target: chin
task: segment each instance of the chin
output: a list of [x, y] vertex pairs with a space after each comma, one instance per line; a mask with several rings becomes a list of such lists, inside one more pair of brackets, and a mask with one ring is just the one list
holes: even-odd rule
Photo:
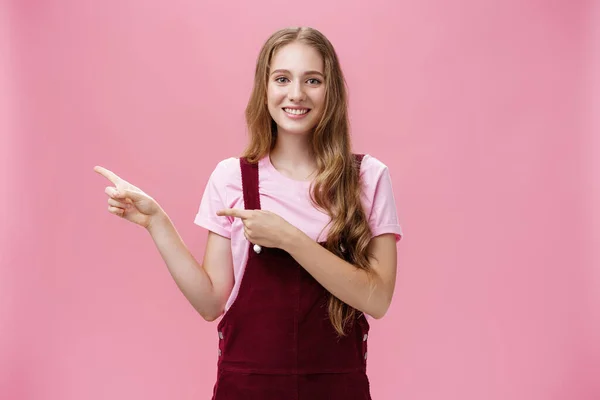
[[307, 132], [311, 132], [315, 129], [318, 124], [318, 121], [303, 121], [300, 123], [289, 122], [291, 121], [283, 119], [285, 120], [281, 121], [275, 121], [279, 129], [283, 130], [286, 132], [293, 134], [306, 134]]
[[313, 131], [316, 125], [299, 126], [279, 125], [278, 123], [278, 129], [281, 130], [285, 131], [287, 133], [297, 135], [303, 135]]

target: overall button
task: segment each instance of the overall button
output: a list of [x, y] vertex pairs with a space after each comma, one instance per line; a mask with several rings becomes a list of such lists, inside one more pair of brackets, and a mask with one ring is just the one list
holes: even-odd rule
[[364, 358], [366, 361], [367, 357], [367, 352], [365, 352]]
[[219, 339], [223, 340], [224, 338], [222, 331], [220, 331], [218, 332], [219, 338]]
[[219, 357], [223, 354], [222, 353], [221, 349], [218, 349], [218, 355]]
[[363, 339], [363, 341], [366, 341], [368, 337], [368, 335], [366, 334], [364, 334]]

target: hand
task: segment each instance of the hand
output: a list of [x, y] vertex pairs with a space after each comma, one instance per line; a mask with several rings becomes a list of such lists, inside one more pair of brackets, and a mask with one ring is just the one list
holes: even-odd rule
[[231, 216], [241, 219], [244, 225], [244, 233], [246, 238], [250, 243], [259, 245], [264, 247], [279, 248], [284, 248], [286, 243], [293, 238], [296, 228], [277, 214], [263, 210], [224, 209], [217, 212], [217, 216]]
[[105, 177], [115, 185], [115, 187], [106, 187], [105, 192], [109, 197], [108, 202], [109, 206], [108, 211], [129, 221], [144, 227], [149, 228], [151, 222], [162, 210], [156, 201], [145, 193], [140, 189], [119, 177], [111, 171], [99, 166], [95, 166], [94, 171]]

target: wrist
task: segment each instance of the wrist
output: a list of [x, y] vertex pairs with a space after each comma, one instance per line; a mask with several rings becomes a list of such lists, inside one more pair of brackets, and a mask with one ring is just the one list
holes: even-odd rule
[[286, 233], [282, 237], [282, 242], [280, 248], [285, 251], [291, 254], [296, 246], [301, 242], [302, 238], [305, 234], [301, 230], [290, 224], [288, 229]]
[[156, 213], [150, 217], [146, 229], [152, 236], [158, 231], [162, 230], [171, 222], [167, 214], [161, 209]]

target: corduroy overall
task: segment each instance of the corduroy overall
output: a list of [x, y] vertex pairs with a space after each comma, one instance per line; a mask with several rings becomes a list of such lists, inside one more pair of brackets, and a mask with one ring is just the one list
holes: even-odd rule
[[[360, 313], [346, 337], [339, 337], [332, 326], [328, 314], [329, 293], [288, 253], [279, 248], [264, 248], [257, 254], [253, 249], [253, 244], [249, 243], [249, 256], [237, 297], [218, 325], [219, 349], [217, 379], [213, 393], [213, 400], [370, 400], [369, 382], [366, 374], [367, 342], [369, 326], [364, 314]], [[241, 157], [240, 162], [245, 210], [260, 210], [258, 165], [249, 163]], [[363, 155], [356, 155], [359, 167]]]

